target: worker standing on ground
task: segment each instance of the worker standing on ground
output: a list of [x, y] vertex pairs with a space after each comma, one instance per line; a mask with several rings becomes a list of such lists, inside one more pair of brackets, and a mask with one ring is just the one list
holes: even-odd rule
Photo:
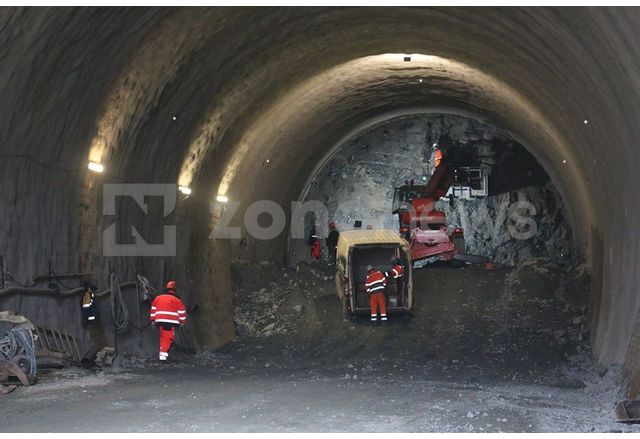
[[316, 233], [316, 229], [314, 225], [311, 230], [309, 238], [308, 243], [310, 250], [312, 261], [319, 260], [321, 251], [320, 250], [320, 238]]
[[183, 326], [185, 324], [187, 315], [185, 305], [177, 295], [176, 290], [176, 281], [168, 281], [165, 293], [156, 296], [151, 305], [150, 318], [159, 330], [159, 342], [160, 346], [159, 361], [166, 361], [168, 357], [168, 353], [174, 338], [176, 328]]
[[377, 310], [380, 309], [380, 318], [383, 322], [387, 321], [386, 306], [385, 300], [386, 300], [384, 292], [387, 284], [386, 278], [380, 270], [375, 269], [370, 265], [367, 267], [366, 290], [370, 297], [371, 321], [376, 322], [377, 320]]
[[392, 261], [393, 266], [390, 272], [386, 272], [385, 275], [386, 277], [394, 279], [396, 284], [396, 294], [402, 299], [404, 295], [404, 268], [401, 264], [401, 259], [397, 258]]
[[329, 262], [330, 264], [335, 265], [336, 261], [336, 251], [337, 245], [339, 238], [339, 233], [336, 229], [336, 226], [334, 222], [330, 222], [329, 225], [330, 232], [326, 240], [327, 250], [328, 248]]

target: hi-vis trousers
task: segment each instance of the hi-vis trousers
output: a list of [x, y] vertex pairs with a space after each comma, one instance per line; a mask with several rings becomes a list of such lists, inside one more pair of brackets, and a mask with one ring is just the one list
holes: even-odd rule
[[379, 307], [380, 313], [381, 321], [387, 321], [386, 306], [386, 300], [385, 296], [383, 292], [378, 292], [370, 295], [370, 299], [371, 317], [371, 321], [377, 321], [377, 311]]

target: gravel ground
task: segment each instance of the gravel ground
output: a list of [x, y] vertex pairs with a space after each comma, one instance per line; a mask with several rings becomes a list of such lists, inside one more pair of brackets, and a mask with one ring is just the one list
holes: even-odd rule
[[415, 308], [412, 316], [395, 316], [387, 326], [373, 326], [365, 319], [343, 322], [329, 269], [318, 266], [299, 266], [297, 271], [266, 264], [237, 264], [235, 291], [238, 340], [215, 352], [191, 354], [174, 350], [170, 364], [159, 364], [151, 359], [120, 358], [115, 368], [99, 370], [67, 369], [41, 374], [39, 385], [20, 389], [0, 399], [2, 432], [208, 432], [302, 432], [581, 432], [640, 431], [638, 427], [613, 422], [613, 405], [619, 398], [620, 371], [615, 367], [604, 370], [591, 361], [584, 322], [585, 282], [583, 273], [562, 271], [534, 259], [513, 270], [501, 269], [486, 271], [476, 268], [429, 267], [415, 272]]

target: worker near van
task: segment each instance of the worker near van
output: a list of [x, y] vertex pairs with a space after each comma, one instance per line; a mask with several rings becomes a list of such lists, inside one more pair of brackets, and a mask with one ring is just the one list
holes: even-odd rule
[[315, 260], [319, 260], [320, 258], [321, 251], [320, 246], [320, 240], [318, 236], [314, 237], [314, 240], [311, 251], [312, 258]]
[[159, 330], [159, 342], [160, 346], [159, 357], [159, 361], [166, 361], [168, 357], [168, 353], [175, 335], [175, 330], [185, 324], [187, 316], [186, 307], [176, 293], [176, 282], [171, 280], [167, 283], [165, 293], [156, 296], [151, 305], [150, 316], [151, 320]]
[[397, 257], [393, 262], [393, 266], [390, 272], [386, 272], [385, 275], [387, 278], [391, 278], [395, 280], [396, 286], [396, 294], [402, 297], [404, 290], [404, 268], [401, 264], [401, 260]]
[[310, 233], [309, 238], [307, 242], [310, 248], [310, 253], [313, 260], [319, 260], [321, 251], [320, 250], [320, 237], [316, 234], [316, 230], [315, 226], [313, 226]]
[[328, 248], [329, 259], [330, 263], [335, 265], [336, 261], [336, 251], [337, 245], [339, 238], [339, 233], [336, 229], [336, 226], [334, 222], [330, 222], [329, 225], [330, 232], [326, 240], [327, 250]]
[[366, 290], [370, 297], [371, 321], [376, 322], [378, 314], [378, 307], [380, 310], [380, 321], [387, 321], [386, 306], [385, 300], [386, 300], [384, 292], [387, 284], [387, 280], [384, 274], [379, 270], [374, 268], [370, 265], [367, 266]]

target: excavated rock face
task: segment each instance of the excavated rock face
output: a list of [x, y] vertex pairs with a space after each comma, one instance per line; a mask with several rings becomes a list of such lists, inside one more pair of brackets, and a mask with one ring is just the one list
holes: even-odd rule
[[532, 257], [540, 258], [564, 266], [576, 263], [571, 231], [559, 197], [552, 185], [549, 183], [544, 186], [535, 186], [490, 197], [472, 200], [457, 199], [452, 207], [450, 203], [441, 201], [437, 202], [437, 208], [445, 212], [449, 224], [464, 228], [466, 249], [467, 253], [488, 256], [495, 262], [510, 266], [514, 266]]
[[[512, 266], [531, 257], [542, 257], [554, 262], [566, 264], [571, 263], [575, 255], [573, 240], [562, 199], [542, 168], [526, 150], [506, 133], [491, 125], [475, 119], [449, 114], [427, 114], [409, 116], [387, 122], [356, 136], [336, 151], [312, 180], [304, 201], [318, 200], [327, 207], [328, 216], [319, 210], [305, 217], [308, 235], [315, 218], [318, 230], [326, 229], [326, 220], [335, 221], [339, 231], [352, 229], [356, 220], [362, 220], [362, 228], [371, 227], [398, 230], [398, 217], [391, 213], [394, 189], [409, 180], [424, 184], [433, 172], [433, 144], [448, 144], [450, 148], [472, 148], [478, 166], [488, 169], [490, 193], [501, 193], [487, 197], [469, 200], [457, 199], [452, 203], [440, 201], [436, 207], [447, 215], [447, 225], [464, 227], [467, 253], [488, 256], [498, 263]], [[292, 242], [294, 261], [307, 259], [308, 251], [304, 239]], [[324, 251], [321, 258], [326, 259], [328, 251]]]

